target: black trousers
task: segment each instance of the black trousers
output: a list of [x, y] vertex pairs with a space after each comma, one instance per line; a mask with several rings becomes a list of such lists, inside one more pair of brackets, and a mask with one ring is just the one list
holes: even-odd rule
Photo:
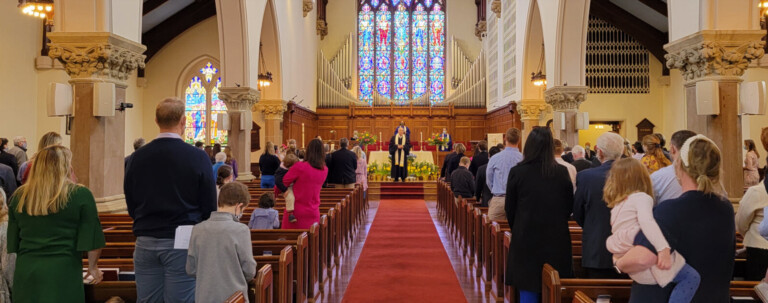
[[762, 280], [765, 276], [768, 268], [768, 250], [758, 248], [750, 247], [746, 247], [746, 265], [745, 280], [750, 281], [758, 281]]
[[407, 169], [404, 167], [399, 166], [395, 165], [392, 165], [391, 169], [392, 171], [392, 175], [391, 175], [395, 182], [399, 179], [398, 178], [402, 181], [404, 181], [407, 176]]

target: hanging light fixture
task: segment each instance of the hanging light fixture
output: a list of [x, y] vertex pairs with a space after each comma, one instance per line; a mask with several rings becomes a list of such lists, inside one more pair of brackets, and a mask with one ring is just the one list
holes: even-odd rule
[[538, 71], [536, 73], [532, 73], [531, 77], [531, 81], [533, 85], [538, 86], [546, 86], [547, 82], [546, 81], [546, 75], [544, 74], [543, 73], [542, 69], [544, 61], [544, 44], [542, 44], [542, 48], [540, 60], [538, 67]]
[[50, 22], [52, 20], [53, 12], [53, 0], [19, 0], [18, 6], [24, 14], [35, 17], [39, 18], [44, 19]]
[[[272, 73], [267, 70], [262, 49], [263, 44], [260, 43], [259, 53], [260, 57], [260, 61], [258, 79], [258, 83], [260, 90], [264, 88], [269, 87], [272, 83], [273, 79], [272, 78]], [[262, 74], [262, 67], [265, 72]]]

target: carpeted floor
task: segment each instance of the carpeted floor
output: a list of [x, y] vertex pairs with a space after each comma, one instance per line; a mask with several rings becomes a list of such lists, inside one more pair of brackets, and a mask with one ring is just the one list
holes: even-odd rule
[[382, 200], [342, 302], [466, 302], [464, 294], [423, 200]]

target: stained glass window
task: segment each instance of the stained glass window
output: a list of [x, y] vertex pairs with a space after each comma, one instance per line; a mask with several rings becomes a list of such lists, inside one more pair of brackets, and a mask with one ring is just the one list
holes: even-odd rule
[[185, 98], [186, 122], [184, 136], [184, 140], [190, 144], [200, 141], [209, 144], [219, 143], [225, 145], [227, 144], [227, 132], [217, 130], [218, 116], [219, 113], [226, 113], [226, 106], [223, 101], [219, 99], [219, 92], [221, 85], [221, 77], [215, 77], [220, 71], [209, 61], [191, 79], [188, 86], [184, 90]]
[[374, 93], [396, 100], [404, 101], [417, 98], [429, 92], [431, 103], [441, 102], [445, 97], [445, 0], [359, 0], [358, 27], [359, 100], [365, 102], [372, 103]]

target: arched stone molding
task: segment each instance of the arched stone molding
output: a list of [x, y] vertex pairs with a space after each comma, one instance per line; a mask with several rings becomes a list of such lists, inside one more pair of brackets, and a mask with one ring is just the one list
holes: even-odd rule
[[283, 86], [282, 59], [280, 38], [277, 21], [277, 15], [275, 9], [274, 0], [268, 0], [265, 8], [261, 31], [261, 45], [265, 66], [261, 68], [272, 73], [273, 81], [271, 85], [261, 90], [261, 98], [266, 99], [281, 99], [283, 95]]

